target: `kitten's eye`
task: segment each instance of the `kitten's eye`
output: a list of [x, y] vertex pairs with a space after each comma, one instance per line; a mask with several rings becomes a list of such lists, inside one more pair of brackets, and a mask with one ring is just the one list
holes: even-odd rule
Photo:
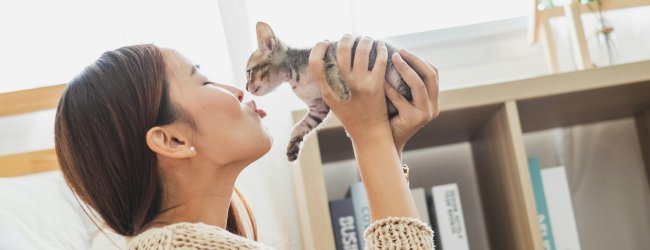
[[246, 74], [249, 81], [250, 81], [250, 80], [252, 76], [252, 69], [250, 69], [246, 71]]
[[209, 81], [205, 82], [204, 81], [203, 85], [207, 85], [212, 84], [213, 85], [216, 83]]

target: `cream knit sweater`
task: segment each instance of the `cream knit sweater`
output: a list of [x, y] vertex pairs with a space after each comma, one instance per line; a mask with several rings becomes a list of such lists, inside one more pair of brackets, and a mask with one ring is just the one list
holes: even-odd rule
[[[129, 242], [129, 249], [136, 250], [149, 250], [194, 249], [198, 250], [217, 249], [229, 250], [244, 249], [273, 249], [255, 241], [233, 234], [222, 228], [201, 223], [177, 223], [158, 228], [152, 228], [138, 235]], [[418, 219], [399, 217], [390, 217], [373, 222], [365, 232], [364, 237], [366, 244], [366, 249], [433, 249], [433, 231], [425, 224]]]

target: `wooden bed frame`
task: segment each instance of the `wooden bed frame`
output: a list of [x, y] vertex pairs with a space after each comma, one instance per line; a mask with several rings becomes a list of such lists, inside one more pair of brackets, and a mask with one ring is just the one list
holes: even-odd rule
[[[52, 109], [56, 109], [61, 95], [66, 84], [57, 85], [13, 92], [0, 93], [0, 118], [8, 116], [23, 114], [43, 110]], [[37, 173], [59, 169], [54, 148], [44, 150], [6, 155], [0, 155], [0, 177], [7, 177], [24, 175]]]

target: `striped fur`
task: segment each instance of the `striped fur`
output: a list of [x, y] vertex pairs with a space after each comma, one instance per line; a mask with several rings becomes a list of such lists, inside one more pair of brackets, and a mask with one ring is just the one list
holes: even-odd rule
[[[258, 96], [264, 95], [272, 91], [284, 82], [288, 82], [297, 96], [303, 100], [309, 107], [309, 111], [293, 129], [287, 151], [288, 160], [293, 162], [297, 159], [300, 149], [300, 143], [305, 139], [303, 138], [319, 127], [331, 109], [323, 102], [320, 90], [308, 70], [308, 60], [311, 49], [296, 49], [287, 46], [275, 36], [269, 25], [259, 21], [256, 26], [257, 30], [258, 49], [252, 53], [247, 64], [247, 91]], [[333, 42], [326, 53], [325, 62], [325, 74], [329, 89], [333, 97], [339, 101], [347, 101], [351, 99], [351, 94], [340, 76], [336, 62], [336, 49], [337, 43]], [[410, 89], [400, 76], [389, 59], [385, 77], [388, 82], [410, 101], [412, 101]], [[378, 41], [375, 41], [370, 53], [369, 70], [373, 67], [377, 53], [376, 48]], [[397, 115], [398, 111], [391, 102], [387, 100], [387, 108], [390, 119]], [[397, 50], [391, 46], [387, 45], [389, 56]], [[355, 49], [360, 39], [356, 39], [353, 48], [353, 61]]]

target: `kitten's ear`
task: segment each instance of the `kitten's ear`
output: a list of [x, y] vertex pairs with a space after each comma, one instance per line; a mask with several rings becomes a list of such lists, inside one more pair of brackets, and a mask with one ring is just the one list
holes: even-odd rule
[[256, 26], [258, 45], [258, 49], [263, 51], [270, 52], [274, 47], [277, 44], [275, 36], [270, 26], [267, 24], [263, 22], [258, 22]]

